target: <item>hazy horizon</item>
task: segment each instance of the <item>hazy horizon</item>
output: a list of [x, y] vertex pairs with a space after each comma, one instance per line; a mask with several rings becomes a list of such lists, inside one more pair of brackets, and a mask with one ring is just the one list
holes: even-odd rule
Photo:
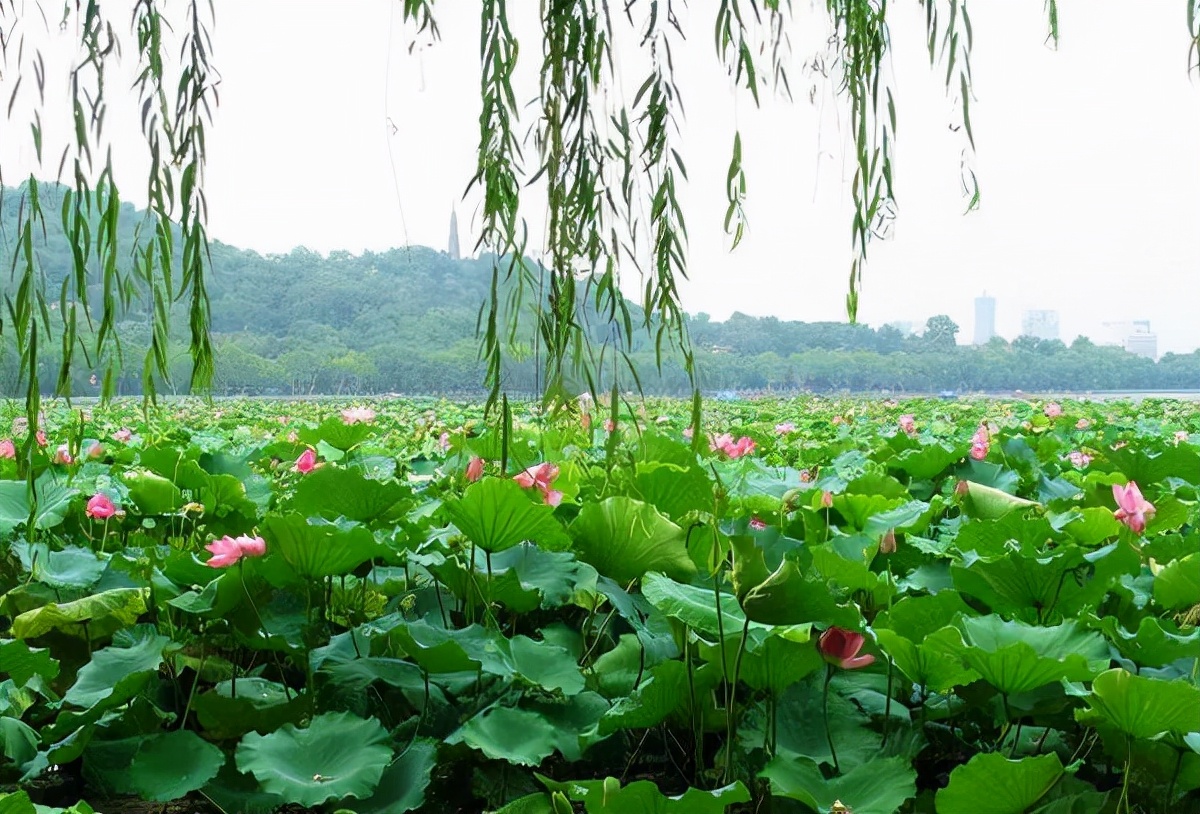
[[[1200, 347], [1193, 311], [1200, 298], [1200, 249], [1193, 235], [1200, 220], [1200, 85], [1185, 73], [1189, 46], [1182, 5], [1171, 0], [1147, 0], [1134, 12], [1119, 0], [1060, 0], [1061, 47], [1049, 49], [1042, 5], [975, 5], [972, 109], [982, 209], [965, 217], [958, 172], [963, 136], [950, 130], [956, 114], [943, 89], [944, 69], [929, 70], [921, 9], [893, 7], [891, 70], [897, 93], [896, 189], [899, 211], [892, 240], [872, 243], [858, 318], [871, 326], [947, 313], [961, 328], [960, 343], [972, 338], [974, 298], [986, 291], [997, 299], [996, 332], [1010, 339], [1018, 335], [1023, 310], [1057, 309], [1063, 342], [1082, 334], [1101, 341], [1104, 321], [1151, 320], [1161, 354]], [[267, 0], [251, 4], [216, 0], [213, 60], [222, 76], [216, 120], [208, 133], [207, 193], [210, 237], [241, 248], [276, 254], [301, 246], [325, 254], [425, 245], [445, 249], [451, 208], [457, 207], [464, 254], [478, 239], [477, 191], [461, 196], [473, 172], [478, 131], [478, 13], [475, 3], [436, 7], [443, 40], [413, 42], [394, 1], [347, 0], [334, 15], [321, 7]], [[681, 193], [688, 225], [690, 279], [681, 284], [684, 309], [723, 321], [733, 312], [806, 321], [843, 321], [850, 248], [849, 165], [832, 82], [801, 70], [826, 40], [822, 13], [797, 3], [789, 67], [795, 103], [766, 96], [759, 110], [745, 91], [736, 93], [713, 51], [710, 10], [688, 9], [675, 61], [687, 117], [678, 138], [691, 181]], [[124, 197], [141, 205], [146, 161], [138, 132], [136, 106], [110, 102], [115, 161]], [[724, 183], [735, 122], [742, 134], [748, 185], [746, 238], [732, 254], [724, 230]], [[523, 39], [518, 101], [535, 98], [539, 54], [535, 7], [510, 7], [516, 33]], [[533, 248], [541, 241], [540, 189], [524, 197]], [[623, 84], [638, 84], [639, 54], [617, 50]], [[70, 133], [68, 117], [46, 117], [47, 140]], [[0, 144], [6, 167], [28, 163], [28, 151]], [[629, 275], [624, 290], [637, 297], [637, 278]], [[522, 133], [533, 121], [532, 108], [523, 108]]]

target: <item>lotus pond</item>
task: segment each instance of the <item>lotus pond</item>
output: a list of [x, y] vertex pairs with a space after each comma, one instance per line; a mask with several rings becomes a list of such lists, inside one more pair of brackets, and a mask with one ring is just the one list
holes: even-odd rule
[[578, 400], [545, 414], [523, 406], [487, 423], [478, 407], [445, 403], [173, 402], [144, 414], [134, 405], [48, 407], [35, 437], [10, 406], [0, 423], [0, 705], [0, 812], [195, 811], [501, 812], [505, 814], [791, 812], [859, 814], [1074, 814], [1200, 811], [1200, 404], [1150, 400], [1136, 404], [808, 399], [707, 404], [696, 433], [689, 403], [601, 404]]

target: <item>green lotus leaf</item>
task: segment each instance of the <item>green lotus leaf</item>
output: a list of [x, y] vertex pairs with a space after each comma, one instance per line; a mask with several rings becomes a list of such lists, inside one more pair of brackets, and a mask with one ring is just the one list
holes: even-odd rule
[[35, 580], [56, 588], [86, 589], [96, 584], [108, 564], [96, 555], [91, 549], [74, 546], [69, 546], [61, 550], [52, 550], [44, 543], [30, 543], [22, 541], [12, 544], [11, 549], [17, 555], [26, 571], [30, 572]]
[[1161, 679], [1135, 675], [1123, 669], [1113, 669], [1096, 676], [1092, 684], [1091, 694], [1085, 697], [1090, 709], [1076, 711], [1076, 720], [1092, 725], [1108, 725], [1133, 738], [1152, 739], [1167, 733], [1172, 733], [1182, 736], [1192, 732], [1200, 732], [1200, 689], [1183, 680], [1166, 681]]
[[304, 515], [325, 517], [332, 520], [341, 517], [364, 523], [391, 516], [404, 510], [407, 499], [412, 495], [410, 487], [395, 481], [382, 481], [368, 478], [358, 470], [324, 465], [300, 479], [290, 505], [291, 510]]
[[131, 787], [142, 799], [163, 802], [178, 799], [203, 786], [215, 776], [225, 761], [225, 755], [218, 747], [207, 742], [194, 733], [186, 730], [177, 730], [149, 737], [143, 741], [128, 769], [128, 777]]
[[359, 423], [347, 424], [339, 417], [330, 417], [322, 422], [318, 427], [314, 428], [309, 427], [301, 429], [298, 434], [301, 442], [311, 445], [316, 445], [322, 443], [342, 452], [348, 451], [365, 441], [374, 431], [369, 423]]
[[373, 794], [367, 798], [353, 802], [352, 807], [355, 814], [401, 814], [418, 809], [425, 803], [425, 790], [431, 782], [435, 765], [436, 745], [427, 741], [420, 741], [413, 744], [390, 764], [385, 769]]
[[1154, 578], [1153, 591], [1155, 602], [1165, 609], [1174, 611], [1189, 608], [1200, 604], [1200, 553], [1194, 553], [1176, 560], [1165, 566]]
[[859, 628], [862, 623], [861, 613], [854, 606], [836, 603], [824, 580], [805, 578], [794, 560], [784, 560], [776, 570], [746, 594], [742, 602], [746, 616], [753, 621], [771, 625], [796, 625], [814, 622], [851, 629]]
[[374, 792], [392, 755], [387, 731], [377, 721], [339, 712], [315, 716], [307, 728], [299, 729], [290, 723], [267, 735], [250, 733], [243, 737], [236, 750], [236, 762], [239, 770], [253, 774], [264, 790], [278, 795], [288, 802], [310, 807], [320, 805], [328, 800], [349, 797], [367, 798]]
[[557, 728], [541, 714], [534, 711], [505, 707], [493, 707], [482, 714], [474, 716], [459, 730], [446, 739], [448, 743], [464, 743], [494, 760], [503, 760], [513, 764], [528, 766], [537, 766], [554, 752]]
[[[70, 509], [72, 500], [80, 492], [52, 472], [46, 471], [34, 482], [34, 526], [38, 529], [51, 529], [62, 523]], [[7, 534], [30, 520], [31, 506], [28, 484], [24, 480], [14, 481], [0, 481], [0, 533]]]
[[1099, 634], [1083, 630], [1070, 620], [1054, 627], [1041, 627], [1005, 620], [995, 615], [973, 618], [963, 617], [952, 627], [944, 628], [927, 637], [924, 644], [939, 652], [955, 655], [1000, 692], [1009, 695], [1028, 691], [1060, 680], [1077, 681], [1089, 680], [1108, 666], [1109, 646]]
[[652, 505], [627, 497], [619, 496], [587, 503], [571, 526], [577, 557], [620, 584], [625, 585], [652, 572], [660, 572], [680, 581], [689, 581], [698, 571], [688, 553], [683, 530], [661, 514]]
[[637, 464], [633, 486], [639, 498], [652, 505], [663, 514], [677, 523], [690, 513], [711, 509], [713, 498], [713, 486], [706, 473], [694, 463], [682, 466], [660, 461], [644, 461]]
[[719, 617], [716, 608], [716, 597], [711, 589], [682, 584], [660, 574], [649, 573], [642, 582], [642, 594], [648, 602], [664, 614], [710, 636], [728, 635], [741, 629], [745, 623], [746, 618], [738, 604], [736, 597], [726, 592], [720, 594], [721, 612]]
[[130, 697], [157, 672], [162, 662], [164, 649], [171, 643], [171, 639], [157, 634], [151, 625], [142, 625], [115, 635], [113, 645], [94, 652], [90, 661], [80, 669], [74, 683], [63, 697], [64, 703], [83, 708], [92, 707], [104, 700], [122, 702]]
[[769, 762], [759, 775], [770, 780], [772, 793], [800, 801], [814, 810], [826, 812], [831, 810], [835, 802], [840, 802], [855, 814], [893, 814], [908, 800], [916, 795], [916, 773], [905, 758], [889, 757], [865, 763], [840, 776], [826, 780], [817, 763], [811, 759], [788, 756], [777, 756]]
[[147, 610], [148, 589], [136, 588], [119, 588], [90, 595], [74, 601], [60, 604], [52, 603], [22, 613], [13, 620], [11, 631], [18, 640], [35, 638], [53, 630], [60, 630], [75, 636], [88, 636], [93, 640], [101, 639], [120, 629], [132, 624]]
[[165, 515], [177, 513], [185, 502], [182, 492], [174, 482], [156, 473], [142, 470], [128, 470], [122, 474], [121, 478], [139, 512], [144, 515]]
[[967, 493], [964, 499], [964, 510], [968, 517], [985, 520], [996, 520], [1010, 513], [1041, 506], [1038, 502], [1018, 497], [1001, 489], [968, 480], [966, 482]]
[[320, 522], [314, 524], [301, 515], [269, 515], [263, 522], [262, 533], [267, 542], [267, 553], [281, 555], [299, 576], [317, 579], [346, 574], [363, 563], [387, 554], [388, 550], [377, 541], [370, 530], [362, 526]]
[[1143, 617], [1136, 632], [1127, 632], [1113, 616], [1102, 617], [1090, 616], [1085, 621], [1090, 627], [1102, 631], [1125, 657], [1143, 667], [1161, 667], [1182, 659], [1200, 659], [1200, 629], [1192, 628], [1189, 633], [1183, 634], [1174, 622], [1150, 616]]
[[[597, 780], [558, 782], [537, 774], [538, 780], [551, 791], [562, 795], [568, 800], [583, 801], [587, 814], [725, 814], [730, 807], [750, 800], [750, 793], [740, 781], [709, 791], [689, 787], [682, 795], [671, 797], [663, 794], [652, 781], [639, 780], [622, 787], [615, 777]], [[530, 807], [527, 814], [533, 814], [542, 810]]]
[[35, 674], [48, 682], [59, 674], [60, 662], [52, 657], [49, 649], [31, 648], [22, 640], [1, 640], [0, 645], [0, 663], [5, 664], [5, 671], [18, 687], [24, 687]]
[[935, 802], [937, 814], [1024, 814], [1045, 798], [1065, 772], [1057, 753], [1011, 761], [997, 752], [976, 754], [969, 762], [954, 769], [951, 773], [948, 786], [937, 792]]
[[467, 488], [462, 498], [446, 500], [445, 509], [452, 522], [468, 539], [485, 551], [500, 552], [526, 542], [533, 542], [548, 550], [559, 550], [567, 548], [570, 542], [560, 522], [555, 518], [553, 507], [534, 501], [528, 492], [509, 479], [486, 477]]
[[600, 734], [608, 734], [624, 729], [646, 729], [661, 723], [678, 710], [686, 709], [691, 705], [692, 689], [701, 698], [721, 680], [721, 671], [714, 665], [705, 665], [689, 674], [688, 667], [682, 661], [672, 660], [661, 663], [651, 670], [628, 696], [617, 700], [600, 721]]

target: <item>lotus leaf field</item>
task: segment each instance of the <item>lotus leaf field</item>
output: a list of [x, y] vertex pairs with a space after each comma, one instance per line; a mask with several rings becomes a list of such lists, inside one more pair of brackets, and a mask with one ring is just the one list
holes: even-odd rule
[[522, 404], [485, 423], [480, 408], [441, 402], [171, 402], [142, 414], [139, 406], [48, 407], [36, 440], [8, 408], [0, 466], [0, 812], [182, 811], [503, 812], [507, 814], [717, 814], [721, 812], [1068, 814], [1200, 812], [1200, 405], [1173, 401], [1125, 402], [798, 400], [706, 403], [695, 433], [690, 403], [600, 403], [583, 397], [544, 413]]

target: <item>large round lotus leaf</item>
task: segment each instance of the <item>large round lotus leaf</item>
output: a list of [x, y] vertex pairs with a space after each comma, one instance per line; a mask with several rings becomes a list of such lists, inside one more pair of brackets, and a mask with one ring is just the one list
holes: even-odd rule
[[537, 766], [554, 752], [557, 733], [556, 727], [541, 714], [535, 711], [503, 707], [495, 707], [484, 713], [471, 718], [448, 742], [462, 742], [481, 752], [489, 758], [527, 766]]
[[160, 475], [147, 471], [129, 470], [122, 475], [122, 479], [129, 492], [130, 498], [143, 515], [163, 515], [176, 513], [185, 503], [181, 489], [175, 483]]
[[143, 799], [164, 802], [177, 799], [203, 786], [216, 775], [225, 761], [225, 755], [218, 747], [207, 742], [191, 731], [177, 730], [158, 735], [143, 742], [129, 768], [129, 779], [133, 788]]
[[1011, 761], [998, 753], [979, 753], [967, 763], [956, 768], [951, 773], [948, 786], [938, 791], [935, 800], [937, 814], [1024, 814], [1047, 795], [1065, 771], [1057, 753]]
[[927, 637], [923, 644], [935, 651], [955, 655], [999, 691], [1008, 695], [1029, 691], [1061, 680], [1078, 681], [1090, 680], [1109, 664], [1109, 646], [1100, 635], [1080, 628], [1071, 621], [1056, 626], [1042, 627], [1007, 621], [995, 615], [973, 618], [960, 618], [956, 627], [944, 628]]
[[387, 767], [373, 795], [369, 798], [351, 804], [355, 814], [400, 814], [420, 808], [424, 802], [424, 793], [431, 781], [435, 762], [436, 746], [430, 742], [417, 742]]
[[347, 713], [330, 713], [314, 717], [307, 728], [299, 729], [289, 724], [266, 736], [250, 733], [243, 738], [236, 750], [236, 761], [239, 771], [252, 773], [264, 790], [279, 795], [289, 802], [304, 806], [317, 806], [331, 799], [340, 799], [348, 796], [367, 797], [373, 793], [392, 755], [386, 730], [374, 719], [363, 719]]
[[299, 481], [290, 507], [299, 514], [332, 518], [343, 517], [356, 521], [367, 523], [379, 518], [395, 517], [397, 505], [412, 495], [410, 487], [395, 481], [382, 481], [368, 478], [358, 470], [326, 466], [309, 473]]
[[1200, 731], [1200, 690], [1183, 680], [1168, 681], [1135, 675], [1123, 669], [1112, 669], [1097, 676], [1092, 685], [1092, 694], [1087, 699], [1090, 709], [1076, 712], [1077, 719], [1088, 724], [1107, 724], [1134, 738], [1151, 739], [1164, 733], [1176, 733], [1180, 735]]
[[596, 568], [598, 572], [624, 585], [653, 571], [661, 572], [674, 579], [686, 582], [696, 575], [697, 569], [687, 551], [684, 531], [647, 503], [623, 496], [618, 496], [585, 505], [571, 527], [578, 558]]
[[760, 774], [770, 780], [772, 793], [800, 801], [818, 811], [832, 811], [835, 802], [840, 802], [855, 814], [892, 814], [916, 793], [916, 773], [905, 758], [897, 757], [884, 758], [865, 763], [844, 774], [829, 780], [825, 779], [817, 763], [810, 759], [783, 755], [775, 757]]
[[528, 493], [513, 481], [500, 478], [485, 478], [468, 487], [461, 499], [446, 501], [445, 508], [451, 520], [465, 536], [480, 548], [493, 553], [503, 551], [525, 542], [533, 542], [548, 550], [564, 549], [569, 545], [569, 541], [551, 506], [534, 501]]
[[310, 523], [304, 516], [292, 514], [284, 516], [271, 515], [263, 522], [263, 535], [267, 542], [267, 552], [280, 554], [300, 576], [318, 579], [346, 574], [361, 564], [389, 552], [378, 543], [370, 530], [361, 526], [326, 523]]

